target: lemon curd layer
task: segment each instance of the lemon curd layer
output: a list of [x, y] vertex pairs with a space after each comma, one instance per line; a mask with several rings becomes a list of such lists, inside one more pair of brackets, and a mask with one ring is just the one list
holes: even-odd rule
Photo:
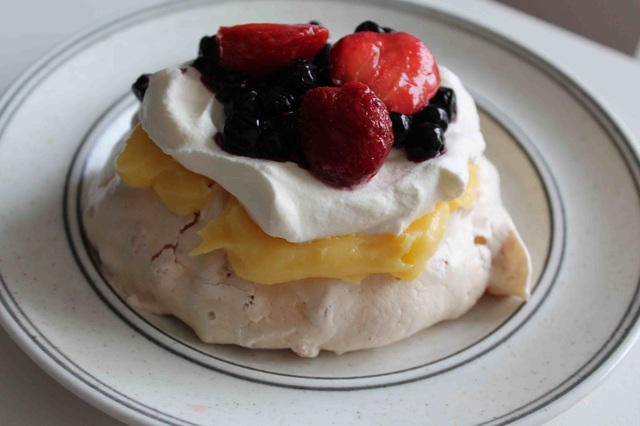
[[[377, 235], [357, 234], [323, 238], [301, 243], [296, 243], [268, 235], [254, 222], [241, 204], [232, 196], [221, 214], [206, 224], [199, 233], [203, 241], [191, 254], [196, 255], [223, 249], [235, 273], [243, 279], [262, 284], [273, 284], [308, 278], [335, 278], [358, 282], [367, 275], [377, 273], [388, 273], [402, 280], [416, 279], [424, 269], [427, 261], [436, 251], [443, 236], [451, 213], [460, 208], [470, 208], [475, 200], [474, 192], [477, 182], [477, 166], [469, 164], [469, 182], [464, 193], [458, 198], [452, 201], [437, 203], [431, 212], [414, 221], [400, 235], [382, 234]], [[152, 187], [170, 211], [183, 216], [201, 210], [212, 198], [212, 181], [208, 178], [189, 171], [170, 156], [163, 153], [139, 125], [133, 131], [116, 163], [116, 171], [124, 182], [132, 187], [147, 188]]]
[[116, 172], [127, 185], [137, 188], [152, 188], [171, 212], [181, 215], [188, 215], [201, 210], [211, 201], [213, 194], [213, 181], [207, 177], [191, 172], [170, 156], [164, 153], [151, 139], [139, 124], [132, 132], [127, 141], [124, 149], [119, 156], [116, 162]]

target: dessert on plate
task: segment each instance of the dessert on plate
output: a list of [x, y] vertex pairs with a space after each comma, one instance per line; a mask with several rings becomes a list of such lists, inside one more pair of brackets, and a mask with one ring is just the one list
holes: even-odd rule
[[366, 21], [332, 45], [328, 30], [320, 25], [248, 24], [220, 28], [216, 35], [202, 38], [198, 56], [193, 62], [140, 77], [132, 87], [142, 104], [131, 134], [115, 148], [107, 166], [93, 182], [84, 211], [84, 226], [105, 273], [135, 307], [155, 313], [173, 315], [189, 325], [203, 341], [257, 348], [289, 348], [301, 356], [315, 357], [321, 349], [338, 353], [385, 345], [408, 337], [440, 321], [457, 318], [469, 310], [484, 293], [528, 298], [531, 263], [526, 249], [500, 199], [498, 171], [482, 154], [485, 146], [474, 101], [454, 73], [438, 64], [421, 39]]

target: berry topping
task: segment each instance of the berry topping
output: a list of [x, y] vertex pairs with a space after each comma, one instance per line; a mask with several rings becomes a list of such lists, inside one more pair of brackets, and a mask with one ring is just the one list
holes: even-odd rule
[[380, 99], [363, 83], [349, 83], [339, 87], [321, 87], [309, 91], [303, 100], [300, 110], [298, 126], [301, 146], [309, 163], [310, 171], [317, 177], [326, 183], [334, 186], [350, 188], [369, 180], [378, 172], [392, 147], [393, 143], [392, 123], [388, 111]]
[[199, 49], [199, 56], [204, 57], [208, 59], [212, 62], [217, 64], [220, 55], [219, 51], [219, 47], [215, 36], [205, 36], [200, 40]]
[[139, 101], [142, 101], [147, 90], [149, 85], [151, 74], [143, 74], [136, 80], [132, 86], [132, 91], [133, 93]]
[[442, 128], [443, 132], [447, 130], [449, 122], [449, 116], [446, 110], [440, 107], [431, 104], [426, 106], [423, 110], [413, 115], [413, 127], [420, 127], [424, 124], [428, 123], [432, 123], [437, 125]]
[[435, 96], [431, 99], [431, 103], [432, 103], [444, 109], [447, 113], [448, 117], [448, 121], [451, 122], [455, 120], [457, 113], [457, 109], [455, 93], [451, 88], [447, 88], [441, 87], [437, 92]]
[[409, 133], [411, 129], [412, 121], [412, 116], [407, 115], [395, 112], [391, 112], [390, 117], [392, 122], [394, 137], [394, 147], [400, 147], [404, 146], [405, 140]]
[[434, 96], [440, 84], [438, 69], [432, 54], [420, 40], [413, 36], [403, 32], [385, 33], [362, 31], [344, 37], [335, 44], [331, 52], [330, 63], [330, 71], [333, 82], [338, 85], [353, 82], [361, 82], [369, 86], [385, 104], [389, 110], [406, 114], [414, 114], [426, 106], [430, 98]]
[[277, 85], [272, 85], [254, 89], [245, 90], [235, 93], [231, 101], [225, 104], [225, 112], [228, 116], [221, 136], [216, 141], [220, 147], [226, 151], [237, 155], [281, 161], [293, 160], [290, 155], [295, 144], [295, 117], [293, 112], [298, 101], [291, 92]]
[[415, 162], [421, 162], [436, 157], [444, 151], [445, 144], [444, 133], [443, 129], [437, 125], [432, 123], [427, 123], [418, 127], [413, 127], [411, 132], [405, 142], [405, 148], [407, 152], [408, 159]]
[[364, 21], [356, 27], [354, 32], [358, 32], [367, 31], [379, 33], [389, 33], [396, 31], [391, 28], [383, 27], [376, 23], [372, 21]]
[[[315, 21], [305, 25], [251, 24], [220, 28], [218, 35], [202, 37], [199, 47], [199, 55], [192, 65], [202, 73], [202, 81], [223, 104], [227, 120], [214, 141], [224, 150], [235, 155], [280, 161], [293, 161], [330, 185], [349, 188], [369, 180], [377, 173], [392, 146], [406, 148], [408, 159], [417, 162], [436, 157], [444, 151], [444, 132], [456, 114], [455, 95], [451, 89], [441, 88], [438, 70], [432, 55], [420, 40], [408, 34], [395, 31], [366, 20], [356, 28], [356, 33], [345, 37], [334, 46], [326, 42], [329, 32]], [[148, 83], [142, 76], [134, 86], [134, 93], [141, 98]]]
[[256, 100], [260, 111], [265, 114], [278, 115], [287, 114], [293, 112], [295, 103], [295, 98], [293, 94], [287, 90], [279, 86], [274, 86], [268, 87], [258, 95]]
[[225, 104], [225, 112], [228, 117], [237, 113], [248, 115], [257, 115], [258, 111], [258, 107], [256, 100], [260, 93], [256, 90], [239, 91], [231, 100], [229, 103]]
[[330, 52], [333, 45], [327, 42], [318, 52], [313, 59], [313, 63], [317, 69], [329, 69]]
[[267, 76], [292, 63], [297, 59], [311, 60], [325, 44], [329, 35], [328, 29], [320, 26], [307, 24], [292, 25], [259, 23], [261, 24], [247, 24], [220, 28], [216, 36], [220, 56], [219, 65], [224, 68], [254, 76]]
[[194, 61], [193, 66], [205, 75], [212, 75], [219, 69], [219, 47], [215, 36], [205, 36], [200, 41], [198, 55], [197, 59]]
[[331, 78], [329, 69], [330, 65], [330, 52], [333, 45], [326, 43], [315, 56], [312, 61], [316, 68], [316, 71], [318, 86], [329, 86], [333, 85]]
[[260, 133], [261, 121], [258, 119], [249, 115], [235, 114], [226, 119], [223, 131], [221, 142], [228, 151], [237, 155], [252, 156], [257, 152], [257, 146]]
[[318, 81], [316, 73], [316, 66], [312, 63], [303, 59], [298, 59], [288, 66], [278, 72], [277, 81], [278, 84], [295, 92], [304, 94], [309, 90], [318, 86]]
[[241, 114], [235, 114], [226, 119], [222, 135], [216, 138], [216, 143], [227, 152], [237, 155], [281, 161], [286, 161], [292, 158], [295, 148], [295, 125], [292, 117], [259, 117]]
[[252, 82], [249, 77], [241, 73], [227, 70], [222, 68], [216, 68], [209, 72], [205, 71], [202, 64], [205, 60], [200, 57], [194, 62], [194, 66], [202, 73], [202, 82], [215, 93], [219, 100], [223, 102], [229, 102], [234, 95], [240, 91], [249, 88]]
[[[455, 93], [450, 88], [440, 88], [437, 94], [425, 108], [412, 115], [405, 115], [394, 112], [390, 113], [395, 138], [394, 147], [405, 147], [409, 160], [416, 162], [421, 162], [436, 157], [445, 152], [445, 133], [449, 126], [452, 116], [455, 120], [456, 114]], [[447, 109], [452, 112], [449, 115]]]

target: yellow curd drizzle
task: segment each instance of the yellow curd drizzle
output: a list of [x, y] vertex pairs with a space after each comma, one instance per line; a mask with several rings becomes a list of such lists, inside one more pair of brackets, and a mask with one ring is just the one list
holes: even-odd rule
[[[469, 164], [469, 183], [464, 193], [457, 199], [447, 202], [438, 202], [430, 213], [416, 220], [400, 235], [382, 234], [374, 235], [360, 234], [348, 235], [319, 239], [303, 243], [294, 243], [266, 234], [252, 219], [237, 199], [231, 196], [222, 213], [205, 225], [199, 232], [203, 242], [190, 254], [197, 255], [223, 249], [235, 273], [241, 278], [261, 284], [273, 284], [307, 278], [336, 278], [356, 282], [372, 273], [387, 273], [404, 280], [416, 279], [424, 269], [427, 261], [436, 251], [444, 235], [450, 214], [459, 208], [471, 208], [475, 198], [474, 191], [477, 184], [477, 166]], [[212, 198], [211, 180], [187, 170], [171, 157], [163, 153], [139, 125], [134, 130], [116, 164], [116, 170], [125, 183], [131, 186], [142, 188], [152, 187], [171, 211], [178, 214], [186, 215], [202, 209]]]

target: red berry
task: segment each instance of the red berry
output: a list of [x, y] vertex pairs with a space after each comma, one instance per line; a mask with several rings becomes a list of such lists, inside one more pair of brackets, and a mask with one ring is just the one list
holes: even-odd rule
[[229, 70], [242, 72], [249, 75], [258, 76], [267, 76], [299, 59], [310, 60], [325, 45], [330, 32], [324, 27], [306, 24], [294, 25], [260, 23], [258, 24], [247, 24], [220, 28], [216, 36], [220, 51], [219, 65]]
[[320, 87], [309, 91], [304, 98], [299, 113], [299, 129], [300, 143], [307, 158], [310, 170], [316, 177], [333, 186], [349, 188], [369, 180], [378, 172], [393, 146], [394, 139], [391, 120], [385, 105], [364, 83], [350, 83], [339, 87]]
[[338, 85], [357, 81], [367, 84], [385, 104], [388, 110], [405, 114], [414, 114], [426, 106], [430, 98], [434, 96], [440, 84], [439, 72], [433, 56], [426, 46], [416, 37], [403, 32], [385, 33], [376, 33], [369, 31], [363, 31], [346, 36], [337, 42], [331, 50], [330, 71], [333, 82]]

